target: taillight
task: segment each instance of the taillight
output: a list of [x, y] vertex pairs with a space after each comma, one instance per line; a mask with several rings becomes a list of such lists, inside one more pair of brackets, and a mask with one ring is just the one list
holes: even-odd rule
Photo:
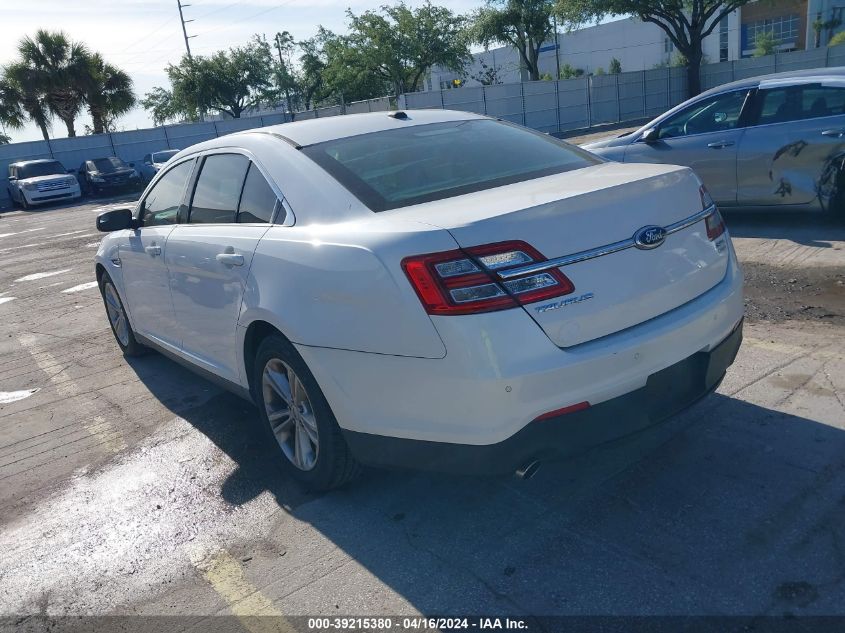
[[524, 265], [545, 261], [544, 257], [534, 248], [521, 241], [513, 241], [405, 258], [402, 262], [402, 267], [428, 313], [435, 315], [455, 315], [472, 314], [506, 309], [571, 293], [574, 289], [572, 282], [557, 268], [511, 278], [505, 281], [500, 280], [496, 273]]
[[722, 217], [715, 205], [715, 203], [704, 185], [701, 185], [699, 190], [703, 209], [713, 208], [713, 212], [705, 218], [708, 237], [711, 241], [714, 240], [725, 232], [725, 225]]
[[725, 225], [721, 215], [717, 208], [705, 219], [708, 237], [711, 241], [722, 235], [725, 231]]

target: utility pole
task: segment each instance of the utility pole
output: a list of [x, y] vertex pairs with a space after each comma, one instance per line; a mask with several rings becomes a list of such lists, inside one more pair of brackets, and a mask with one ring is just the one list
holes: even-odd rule
[[193, 19], [185, 20], [183, 13], [183, 8], [191, 6], [190, 4], [182, 4], [182, 0], [177, 0], [177, 2], [182, 29], [188, 58], [192, 60], [192, 56], [189, 44], [189, 40], [196, 35], [188, 37], [186, 29], [186, 23], [195, 21]]

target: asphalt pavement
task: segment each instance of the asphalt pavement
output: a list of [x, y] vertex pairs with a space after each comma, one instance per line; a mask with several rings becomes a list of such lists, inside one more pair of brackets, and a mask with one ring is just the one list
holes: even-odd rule
[[[309, 494], [280, 474], [276, 449], [264, 441], [251, 406], [157, 354], [125, 360], [114, 343], [94, 279], [93, 256], [100, 238], [93, 223], [103, 200], [73, 206], [3, 213], [0, 222], [0, 615], [20, 628], [37, 615], [169, 615], [172, 629], [206, 631], [220, 614], [245, 631], [262, 630], [250, 616], [274, 614], [277, 629], [292, 616], [451, 614], [526, 615], [845, 615], [845, 316], [839, 312], [845, 277], [845, 227], [811, 218], [728, 217], [741, 261], [767, 270], [756, 278], [743, 348], [718, 391], [667, 423], [590, 451], [569, 462], [544, 465], [533, 479], [445, 477], [419, 473], [369, 471], [351, 487], [326, 494]], [[810, 274], [823, 291], [807, 285], [808, 305], [824, 307], [818, 312], [776, 310], [783, 287]]]

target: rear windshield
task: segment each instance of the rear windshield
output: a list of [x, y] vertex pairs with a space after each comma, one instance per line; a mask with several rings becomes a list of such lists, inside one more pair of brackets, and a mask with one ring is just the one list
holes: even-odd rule
[[107, 158], [96, 159], [92, 161], [98, 171], [107, 173], [112, 172], [118, 169], [122, 169], [126, 167], [125, 163], [120, 159], [116, 157], [111, 157]]
[[373, 211], [382, 211], [442, 199], [577, 169], [598, 163], [601, 159], [547, 135], [497, 121], [482, 119], [431, 124], [372, 133], [320, 143], [305, 147], [302, 151], [327, 171]]
[[167, 151], [158, 152], [152, 155], [153, 163], [163, 163], [168, 161], [177, 154], [179, 150], [173, 150]]
[[23, 179], [51, 175], [66, 175], [67, 172], [61, 163], [57, 161], [39, 163], [31, 163], [18, 167], [18, 178]]

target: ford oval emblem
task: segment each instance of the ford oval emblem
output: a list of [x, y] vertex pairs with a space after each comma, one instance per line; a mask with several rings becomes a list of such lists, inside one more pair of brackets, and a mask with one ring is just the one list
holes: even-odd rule
[[658, 226], [644, 226], [635, 233], [634, 238], [635, 246], [640, 249], [647, 250], [653, 249], [658, 247], [665, 241], [667, 234], [666, 230], [662, 227]]

